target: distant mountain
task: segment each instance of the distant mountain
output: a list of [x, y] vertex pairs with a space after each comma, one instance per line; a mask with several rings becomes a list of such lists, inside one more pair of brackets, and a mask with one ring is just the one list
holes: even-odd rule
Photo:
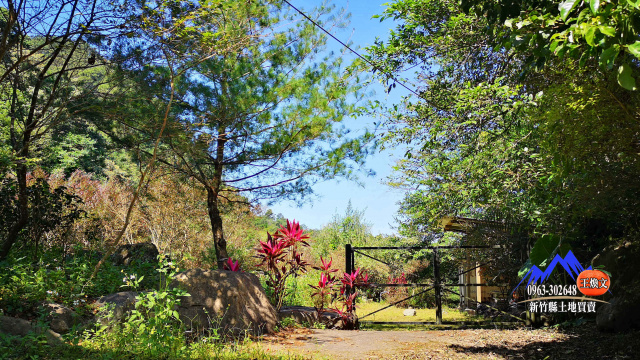
[[[527, 285], [528, 286], [533, 282], [534, 284], [538, 282], [541, 283], [547, 280], [551, 276], [557, 265], [561, 265], [574, 281], [576, 281], [577, 277], [585, 268], [580, 263], [572, 252], [573, 251], [569, 251], [564, 258], [557, 254], [548, 266], [543, 271], [535, 265], [531, 268], [516, 287], [514, 291], [520, 286], [525, 279], [529, 278]], [[590, 266], [585, 270], [590, 270], [592, 266]]]

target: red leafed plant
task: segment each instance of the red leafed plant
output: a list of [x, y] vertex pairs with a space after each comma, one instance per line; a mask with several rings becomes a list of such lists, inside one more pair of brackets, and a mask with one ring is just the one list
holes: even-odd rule
[[336, 298], [342, 302], [342, 309], [334, 308], [330, 310], [338, 314], [343, 323], [343, 328], [356, 328], [355, 319], [356, 299], [359, 294], [355, 289], [358, 287], [364, 287], [368, 286], [368, 275], [363, 272], [360, 268], [351, 273], [344, 273], [340, 281], [339, 296], [335, 294], [338, 281], [330, 274], [339, 271], [336, 269], [330, 269], [332, 261], [327, 262], [321, 257], [322, 266], [313, 268], [321, 271], [321, 277], [318, 286], [309, 285], [317, 291], [312, 294], [315, 300], [314, 304], [319, 315], [327, 311], [325, 307], [331, 300], [331, 298]]
[[240, 272], [242, 271], [239, 265], [239, 261], [233, 261], [232, 258], [228, 258], [227, 262], [224, 265], [224, 270], [232, 271], [236, 272]]
[[[408, 301], [397, 302], [409, 296], [408, 291], [406, 287], [391, 287], [384, 291], [383, 294], [384, 298], [390, 303], [396, 303], [396, 306], [405, 308], [409, 305]], [[400, 276], [396, 277], [389, 277], [389, 283], [394, 284], [407, 284], [407, 280], [405, 275], [403, 272]]]
[[309, 237], [300, 227], [299, 223], [295, 221], [291, 222], [287, 219], [287, 226], [279, 229], [272, 235], [267, 232], [267, 242], [260, 241], [260, 247], [257, 257], [262, 260], [258, 266], [264, 267], [267, 277], [266, 285], [271, 289], [271, 300], [277, 311], [282, 307], [283, 301], [287, 294], [286, 281], [289, 276], [306, 272], [307, 263], [302, 259], [302, 253], [298, 251], [298, 244], [305, 246], [310, 246], [306, 241]]
[[298, 242], [306, 246], [310, 246], [305, 240], [310, 238], [308, 234], [304, 234], [304, 230], [300, 227], [299, 223], [294, 220], [291, 222], [287, 219], [287, 225], [280, 228], [276, 232], [273, 236], [275, 238], [284, 240], [286, 246], [296, 246]]
[[321, 264], [323, 264], [319, 267], [313, 267], [314, 269], [319, 270], [326, 274], [328, 274], [333, 273], [338, 271], [338, 269], [331, 269], [332, 261], [332, 259], [331, 259], [327, 262], [326, 260], [321, 257], [320, 256]]
[[363, 273], [359, 267], [358, 269], [351, 273], [352, 274], [346, 273], [343, 274], [343, 278], [341, 279], [342, 285], [341, 290], [341, 294], [344, 295], [345, 291], [355, 288], [357, 286], [364, 286], [368, 284], [368, 274]]
[[355, 299], [359, 294], [355, 289], [358, 287], [368, 287], [368, 274], [366, 274], [359, 268], [350, 274], [346, 273], [343, 274], [343, 278], [341, 279], [342, 285], [340, 289], [341, 299], [343, 303], [343, 312], [349, 316], [346, 320], [343, 315], [343, 320], [353, 321], [355, 318], [354, 314], [356, 306], [355, 305]]
[[336, 278], [330, 274], [336, 272], [337, 272], [337, 269], [331, 269], [332, 260], [327, 262], [321, 257], [322, 266], [313, 268], [321, 271], [320, 281], [318, 282], [318, 286], [312, 285], [308, 285], [317, 290], [311, 295], [314, 299], [314, 306], [320, 316], [325, 310], [325, 306], [330, 303], [335, 292], [336, 286]]

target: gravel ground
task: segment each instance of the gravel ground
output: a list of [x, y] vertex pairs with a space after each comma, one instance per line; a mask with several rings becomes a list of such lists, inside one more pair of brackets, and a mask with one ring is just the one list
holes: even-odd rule
[[640, 359], [640, 330], [619, 334], [602, 333], [596, 330], [594, 324], [586, 324], [579, 327], [566, 330], [544, 329], [486, 330], [377, 331], [351, 331], [300, 329], [290, 329], [261, 339], [263, 347], [271, 350], [300, 355], [307, 359], [481, 359], [599, 359]]

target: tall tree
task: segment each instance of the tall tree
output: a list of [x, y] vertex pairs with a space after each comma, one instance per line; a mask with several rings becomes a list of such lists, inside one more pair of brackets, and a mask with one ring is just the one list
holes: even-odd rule
[[[255, 30], [261, 36], [231, 56], [213, 57], [199, 64], [179, 86], [184, 110], [175, 117], [175, 131], [166, 143], [174, 150], [174, 159], [163, 159], [164, 163], [201, 183], [207, 191], [207, 203], [219, 269], [228, 257], [220, 210], [220, 198], [229, 198], [226, 193], [245, 193], [251, 200], [266, 199], [272, 201], [298, 198], [311, 192], [311, 184], [318, 180], [340, 176], [352, 177], [354, 169], [363, 165], [370, 134], [348, 138], [348, 130], [339, 124], [349, 116], [358, 112], [355, 102], [362, 96], [356, 74], [343, 73], [340, 60], [331, 54], [321, 57], [326, 39], [312, 24], [291, 15], [276, 4], [264, 3], [264, 14], [255, 25]], [[329, 13], [325, 7], [314, 15], [319, 23]]]
[[577, 60], [553, 58], [538, 72], [531, 71], [529, 58], [535, 54], [535, 49], [504, 48], [503, 40], [510, 37], [507, 26], [498, 30], [488, 26], [489, 19], [466, 13], [455, 1], [405, 0], [392, 3], [382, 17], [392, 17], [401, 22], [385, 44], [381, 42], [370, 49], [371, 59], [385, 71], [398, 72], [409, 66], [417, 68], [416, 85], [420, 87], [420, 98], [409, 98], [387, 120], [386, 146], [408, 144], [408, 152], [399, 164], [393, 184], [410, 189], [401, 208], [408, 228], [426, 231], [433, 228], [440, 216], [456, 214], [475, 214], [481, 216], [497, 212], [522, 222], [535, 224], [541, 231], [552, 231], [588, 238], [594, 223], [605, 222], [610, 229], [597, 235], [603, 238], [631, 226], [637, 226], [638, 214], [636, 207], [639, 190], [637, 178], [640, 173], [638, 153], [638, 95], [617, 85], [616, 75], [599, 68], [596, 60], [587, 60], [581, 69]]
[[1, 171], [14, 170], [18, 188], [18, 218], [10, 227], [0, 245], [0, 259], [5, 258], [28, 221], [27, 173], [34, 162], [34, 150], [49, 131], [57, 126], [77, 110], [68, 105], [73, 102], [82, 103], [81, 99], [101, 85], [101, 78], [89, 79], [77, 77], [78, 73], [90, 67], [96, 66], [96, 52], [88, 43], [95, 44], [113, 34], [123, 20], [111, 3], [95, 0], [59, 1], [55, 0], [35, 2], [7, 0], [0, 12], [0, 24], [2, 31], [0, 42], [0, 92], [4, 106], [2, 110], [2, 124], [5, 135], [3, 147], [10, 153], [4, 157], [7, 167]]
[[640, 41], [637, 36], [640, 31], [640, 2], [632, 0], [625, 1], [577, 0], [551, 1], [553, 0], [538, 1], [510, 0], [506, 1], [462, 0], [462, 6], [465, 11], [488, 19], [488, 25], [495, 34], [501, 34], [501, 45], [530, 53], [527, 64], [541, 68], [547, 60], [554, 57], [579, 59], [581, 66], [590, 61], [597, 61], [605, 71], [614, 71], [619, 85], [628, 90], [637, 90], [635, 78], [638, 74], [638, 60], [640, 60]]
[[[6, 257], [28, 220], [26, 188], [26, 177], [30, 168], [40, 161], [40, 153], [53, 152], [51, 139], [82, 117], [92, 117], [97, 130], [107, 133], [120, 143], [139, 150], [146, 149], [154, 154], [151, 158], [139, 158], [148, 165], [141, 167], [138, 187], [134, 193], [123, 229], [112, 243], [116, 244], [126, 228], [138, 196], [152, 170], [161, 135], [173, 105], [174, 83], [195, 64], [209, 57], [223, 55], [230, 49], [242, 46], [251, 35], [246, 23], [236, 24], [224, 20], [225, 14], [253, 8], [253, 4], [243, 2], [209, 1], [202, 4], [176, 1], [127, 1], [119, 3], [97, 0], [55, 1], [34, 2], [25, 1], [15, 3], [9, 0], [2, 24], [4, 29], [0, 52], [3, 56], [0, 78], [4, 103], [8, 104], [2, 115], [8, 129], [6, 140], [11, 150], [9, 156], [3, 154], [0, 159], [15, 171], [19, 189], [19, 217], [4, 237], [0, 252], [0, 259]], [[159, 92], [144, 91], [151, 87]]]

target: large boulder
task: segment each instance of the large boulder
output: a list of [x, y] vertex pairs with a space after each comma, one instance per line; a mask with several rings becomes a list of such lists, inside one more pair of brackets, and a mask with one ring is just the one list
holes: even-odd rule
[[138, 292], [129, 291], [125, 292], [120, 292], [103, 296], [96, 301], [94, 305], [97, 308], [96, 319], [101, 324], [106, 325], [111, 321], [117, 322], [123, 320], [129, 312], [135, 308], [135, 303]]
[[67, 333], [72, 327], [81, 323], [81, 318], [72, 310], [63, 305], [54, 303], [45, 303], [43, 306], [46, 313], [46, 320], [50, 325], [51, 330], [61, 334]]
[[176, 275], [171, 285], [187, 291], [191, 296], [182, 297], [178, 310], [181, 319], [188, 327], [199, 330], [211, 328], [216, 328], [236, 334], [240, 334], [247, 331], [253, 334], [259, 334], [272, 332], [277, 322], [277, 316], [262, 287], [257, 276], [247, 273], [216, 270], [190, 269]]
[[29, 333], [44, 334], [49, 345], [58, 345], [63, 344], [63, 340], [60, 334], [44, 327], [38, 326], [30, 321], [18, 318], [5, 316], [0, 316], [0, 334], [5, 335], [19, 337], [23, 337], [29, 334]]
[[316, 309], [312, 307], [296, 306], [283, 306], [278, 312], [278, 321], [281, 322], [288, 318], [298, 324], [305, 326], [311, 326], [317, 323], [320, 323], [320, 319], [318, 313]]
[[141, 263], [157, 263], [158, 261], [159, 252], [157, 248], [153, 243], [145, 242], [146, 243], [127, 244], [119, 246], [116, 251], [112, 254], [111, 259], [115, 265], [122, 265], [129, 266], [132, 262]]
[[608, 247], [600, 254], [593, 259], [592, 263], [594, 267], [604, 264], [604, 270], [611, 272], [611, 282], [610, 293], [605, 294], [604, 298], [609, 304], [600, 305], [597, 311], [596, 322], [598, 329], [605, 331], [622, 331], [633, 328], [640, 328], [640, 278], [636, 277], [640, 270], [640, 245], [637, 241], [633, 242], [629, 241], [622, 244]]

